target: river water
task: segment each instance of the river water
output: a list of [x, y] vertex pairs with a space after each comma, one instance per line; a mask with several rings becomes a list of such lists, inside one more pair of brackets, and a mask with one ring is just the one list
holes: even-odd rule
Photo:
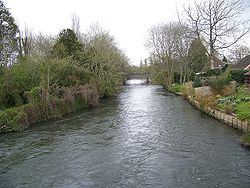
[[99, 107], [69, 115], [57, 120], [39, 124], [24, 131], [16, 133], [0, 134], [0, 187], [71, 187], [167, 187], [171, 188], [178, 187], [226, 187], [250, 187], [250, 151], [240, 146], [240, 133], [218, 121], [211, 118], [197, 110], [186, 101], [167, 92], [160, 86], [143, 85], [126, 85], [118, 96], [111, 99], [104, 100]]

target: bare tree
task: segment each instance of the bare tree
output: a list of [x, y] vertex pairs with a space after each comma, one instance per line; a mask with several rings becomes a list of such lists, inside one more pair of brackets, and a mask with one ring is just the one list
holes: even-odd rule
[[49, 57], [51, 54], [52, 49], [55, 42], [55, 38], [54, 40], [52, 36], [46, 36], [41, 33], [39, 34], [34, 36], [33, 39], [31, 50], [31, 54], [40, 56], [44, 58]]
[[187, 31], [184, 26], [182, 26], [178, 23], [170, 23], [166, 24], [162, 24], [152, 27], [149, 33], [146, 46], [148, 47], [151, 52], [151, 57], [156, 61], [159, 66], [162, 66], [162, 70], [166, 70], [165, 79], [165, 83], [167, 87], [171, 86], [174, 80], [173, 81], [174, 76], [174, 72], [179, 72], [180, 74], [181, 82], [185, 81], [188, 76], [188, 67], [186, 63], [187, 56], [190, 43], [191, 43], [190, 39], [186, 38], [184, 33]]
[[234, 63], [236, 63], [241, 59], [248, 55], [250, 55], [250, 48], [246, 46], [242, 45], [238, 45], [234, 46], [234, 48], [230, 50], [230, 54], [231, 53], [229, 56], [230, 60]]
[[193, 7], [189, 6], [185, 10], [187, 17], [187, 22], [199, 38], [202, 36], [209, 48], [209, 52], [211, 63], [211, 68], [213, 68], [213, 64], [214, 58], [216, 51], [227, 48], [235, 44], [244, 36], [249, 32], [249, 20], [242, 17], [244, 10], [244, 5], [243, 0], [208, 0], [198, 3], [196, 1]]
[[71, 28], [75, 33], [77, 36], [78, 37], [80, 37], [80, 20], [79, 16], [75, 13], [74, 13], [71, 18], [72, 23]]
[[30, 54], [32, 46], [32, 35], [31, 31], [29, 31], [28, 27], [25, 27], [24, 33], [23, 31], [22, 33], [19, 29], [18, 45], [18, 53], [20, 57], [31, 55]]

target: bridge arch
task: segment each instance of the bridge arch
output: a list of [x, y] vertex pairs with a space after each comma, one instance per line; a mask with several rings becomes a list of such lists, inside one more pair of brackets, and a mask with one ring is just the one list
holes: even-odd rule
[[133, 80], [138, 80], [138, 82], [135, 81], [136, 84], [148, 84], [150, 81], [150, 74], [148, 73], [131, 73], [126, 75], [126, 80], [124, 84], [130, 84], [130, 81]]

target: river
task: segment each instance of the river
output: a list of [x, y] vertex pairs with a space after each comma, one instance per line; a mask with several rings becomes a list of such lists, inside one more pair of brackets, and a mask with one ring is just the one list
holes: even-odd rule
[[240, 133], [232, 128], [198, 111], [186, 101], [167, 92], [161, 86], [147, 85], [129, 85], [123, 87], [122, 92], [116, 97], [103, 100], [99, 107], [71, 114], [57, 120], [41, 123], [21, 132], [0, 134], [0, 187], [6, 188], [11, 187], [109, 187], [161, 187], [165, 188], [186, 187], [194, 188], [199, 187], [250, 187], [250, 151], [240, 146]]

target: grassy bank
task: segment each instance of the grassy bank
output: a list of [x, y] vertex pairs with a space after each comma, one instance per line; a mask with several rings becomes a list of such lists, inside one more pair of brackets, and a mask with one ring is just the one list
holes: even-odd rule
[[17, 107], [9, 108], [0, 112], [0, 132], [20, 131], [26, 128], [35, 123], [48, 120], [59, 117], [63, 115], [87, 108], [94, 107], [99, 104], [99, 96], [96, 87], [87, 83], [86, 85], [73, 88], [64, 88], [64, 91], [62, 91], [62, 96], [59, 98], [54, 97], [49, 98], [46, 104], [42, 102], [43, 98], [38, 91], [38, 96], [30, 94], [33, 99], [27, 104]]
[[[197, 90], [194, 88], [192, 83], [181, 84], [173, 84], [168, 90], [174, 93], [182, 93], [183, 95], [199, 102], [202, 108], [206, 108], [208, 107], [217, 110], [221, 111], [229, 115], [235, 116], [241, 120], [250, 123], [250, 95], [247, 91], [246, 87], [242, 85], [235, 87], [228, 85], [219, 91], [219, 92], [212, 89], [208, 91], [204, 88], [204, 90], [197, 88]], [[242, 145], [250, 147], [250, 134], [248, 133], [241, 136]]]

